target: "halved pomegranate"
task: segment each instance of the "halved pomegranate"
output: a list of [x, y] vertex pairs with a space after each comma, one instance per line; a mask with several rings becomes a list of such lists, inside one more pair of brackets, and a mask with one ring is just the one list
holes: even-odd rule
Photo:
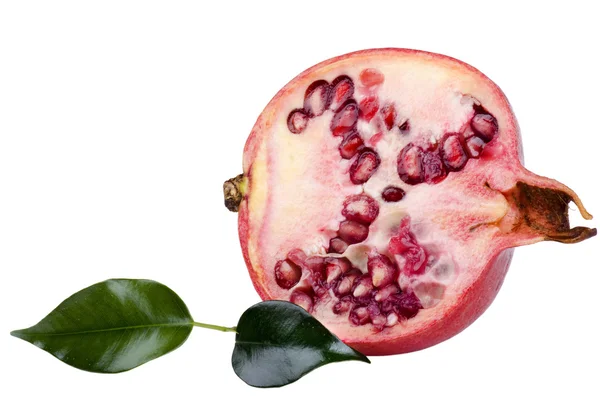
[[244, 257], [260, 298], [289, 300], [305, 308], [345, 342], [368, 355], [395, 354], [423, 349], [454, 336], [479, 317], [496, 297], [511, 261], [513, 247], [549, 240], [572, 244], [596, 235], [596, 229], [569, 226], [568, 203], [573, 201], [585, 219], [592, 219], [575, 192], [557, 181], [536, 175], [523, 168], [519, 127], [508, 102], [500, 89], [477, 69], [446, 56], [405, 49], [376, 49], [352, 53], [325, 61], [298, 75], [273, 98], [257, 121], [246, 144], [243, 161], [243, 174], [224, 183], [225, 203], [230, 210], [239, 211], [239, 234]]

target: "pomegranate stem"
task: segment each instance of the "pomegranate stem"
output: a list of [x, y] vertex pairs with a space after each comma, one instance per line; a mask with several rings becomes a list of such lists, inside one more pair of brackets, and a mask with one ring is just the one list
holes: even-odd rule
[[192, 324], [193, 326], [198, 327], [226, 332], [236, 332], [236, 327], [227, 327], [210, 324], [202, 323], [193, 321]]

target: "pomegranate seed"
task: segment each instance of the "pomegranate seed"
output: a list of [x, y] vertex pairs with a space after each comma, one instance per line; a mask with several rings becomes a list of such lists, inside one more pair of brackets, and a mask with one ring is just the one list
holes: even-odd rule
[[377, 145], [384, 137], [384, 136], [383, 132], [381, 132], [374, 134], [369, 140], [369, 145], [373, 147]]
[[325, 263], [325, 268], [326, 282], [328, 286], [332, 286], [338, 278], [351, 269], [352, 266], [350, 262], [347, 258], [336, 258], [331, 257], [325, 258], [324, 265]]
[[398, 156], [397, 167], [398, 174], [401, 180], [406, 183], [412, 185], [418, 184], [423, 182], [423, 167], [422, 163], [423, 153], [423, 149], [420, 147], [410, 143], [402, 149]]
[[341, 239], [349, 244], [353, 244], [361, 242], [365, 240], [368, 236], [369, 231], [369, 227], [359, 223], [352, 221], [347, 220], [340, 223], [338, 233]]
[[383, 190], [382, 195], [383, 200], [387, 202], [397, 202], [403, 199], [405, 195], [405, 191], [401, 188], [394, 186], [388, 186]]
[[409, 131], [410, 129], [410, 123], [408, 119], [407, 118], [399, 127], [400, 131], [403, 133], [405, 133]]
[[369, 257], [368, 260], [367, 265], [369, 273], [372, 277], [372, 284], [376, 287], [384, 287], [392, 283], [397, 277], [397, 267], [387, 256], [379, 254], [378, 255]]
[[295, 264], [288, 260], [278, 261], [274, 269], [275, 273], [275, 278], [277, 283], [280, 287], [285, 289], [289, 289], [296, 285], [300, 280], [302, 273], [301, 268]]
[[353, 130], [357, 123], [358, 118], [359, 110], [358, 106], [354, 100], [349, 100], [341, 106], [336, 112], [331, 120], [330, 129], [334, 136], [342, 136], [347, 133]]
[[387, 104], [381, 109], [381, 113], [383, 117], [384, 121], [385, 124], [388, 131], [392, 129], [394, 127], [397, 115], [397, 113], [394, 104]]
[[329, 246], [328, 253], [336, 253], [340, 254], [345, 252], [349, 244], [345, 242], [345, 241], [338, 237], [335, 237], [330, 240]]
[[305, 93], [304, 104], [304, 109], [308, 116], [315, 117], [322, 115], [329, 107], [331, 99], [331, 88], [328, 82], [324, 80], [318, 80], [309, 85]]
[[303, 308], [308, 312], [312, 311], [313, 303], [313, 299], [305, 292], [301, 290], [297, 289], [292, 292], [290, 298], [290, 302], [291, 302]]
[[367, 306], [367, 312], [369, 313], [369, 317], [374, 326], [375, 326], [381, 329], [383, 328], [387, 321], [387, 317], [381, 313], [381, 309], [380, 309], [378, 304], [376, 303], [372, 303]]
[[342, 297], [339, 302], [336, 303], [333, 307], [333, 312], [336, 314], [342, 314], [350, 310], [350, 309], [353, 305], [353, 301], [352, 301], [351, 297], [347, 296], [346, 297]]
[[[314, 272], [324, 271], [324, 266], [325, 258], [318, 256], [309, 256], [311, 257], [306, 257], [303, 263], [303, 264], [309, 271]], [[288, 259], [292, 259], [289, 256], [288, 254]]]
[[325, 282], [325, 271], [324, 258], [317, 256], [311, 256], [305, 259], [304, 265], [309, 271], [309, 275], [307, 279], [317, 296], [321, 297], [327, 293], [327, 288]]
[[395, 325], [398, 323], [399, 319], [397, 314], [393, 312], [391, 312], [387, 315], [385, 327], [390, 327]]
[[468, 160], [468, 157], [465, 151], [464, 144], [462, 137], [457, 134], [447, 134], [442, 138], [440, 146], [440, 155], [445, 166], [451, 171], [458, 171], [463, 168]]
[[372, 97], [367, 97], [360, 101], [360, 116], [368, 122], [374, 117], [378, 110], [379, 106], [377, 97], [370, 96]]
[[481, 113], [474, 116], [471, 121], [471, 127], [475, 134], [480, 137], [483, 141], [487, 143], [491, 141], [498, 132], [498, 126], [496, 118], [489, 114], [485, 113]]
[[384, 76], [379, 70], [372, 68], [367, 68], [362, 70], [359, 76], [359, 78], [362, 84], [367, 87], [371, 87], [379, 85], [384, 82]]
[[391, 238], [389, 244], [389, 249], [391, 253], [397, 255], [401, 255], [409, 249], [418, 246], [418, 245], [412, 236], [405, 233], [404, 234], [400, 234]]
[[414, 274], [422, 274], [425, 270], [426, 265], [427, 261], [427, 254], [424, 248], [420, 246], [415, 246], [408, 249], [400, 255], [404, 257], [406, 262], [404, 268], [404, 272], [409, 275]]
[[477, 136], [471, 136], [465, 139], [465, 146], [467, 151], [470, 158], [479, 158], [485, 146], [485, 142], [481, 138]]
[[368, 148], [363, 150], [358, 157], [350, 167], [350, 178], [353, 184], [362, 184], [368, 181], [370, 178], [376, 171], [379, 166], [381, 161], [379, 157], [376, 152]]
[[357, 131], [352, 131], [344, 136], [344, 138], [339, 147], [340, 153], [343, 159], [350, 159], [356, 155], [364, 146], [364, 142]]
[[351, 269], [350, 271], [343, 275], [336, 287], [334, 289], [334, 293], [339, 297], [349, 294], [352, 290], [355, 280], [361, 275], [360, 270], [356, 269]]
[[438, 152], [436, 151], [425, 151], [423, 155], [422, 161], [423, 171], [424, 180], [428, 183], [437, 183], [445, 179], [447, 175], [447, 171], [444, 165]]
[[345, 75], [341, 75], [334, 79], [331, 84], [332, 90], [331, 97], [331, 102], [330, 106], [332, 110], [337, 111], [341, 106], [343, 104], [353, 96], [354, 92], [354, 84], [351, 78]]
[[424, 273], [427, 262], [428, 256], [424, 248], [419, 245], [414, 234], [409, 230], [410, 221], [410, 217], [406, 217], [401, 221], [397, 235], [390, 239], [388, 247], [389, 251], [393, 254], [402, 256], [405, 261], [403, 269], [404, 273], [408, 275]]
[[385, 300], [390, 296], [395, 294], [399, 294], [401, 292], [399, 287], [395, 284], [391, 284], [381, 289], [375, 294], [374, 299], [379, 302], [381, 302]]
[[397, 234], [391, 238], [389, 245], [389, 249], [392, 254], [400, 254], [408, 249], [413, 247], [418, 246], [417, 240], [410, 230], [410, 217], [406, 215], [401, 221], [398, 230]]
[[308, 123], [309, 117], [303, 109], [297, 109], [290, 112], [288, 117], [287, 122], [288, 127], [291, 133], [298, 134], [302, 132], [306, 127]]
[[352, 292], [354, 297], [364, 297], [371, 294], [374, 287], [372, 282], [370, 276], [366, 275], [363, 275], [354, 282], [354, 286]]
[[413, 317], [417, 314], [419, 310], [423, 308], [419, 300], [414, 293], [403, 293], [390, 296], [382, 305], [382, 309], [385, 313], [387, 309], [392, 310], [400, 316], [409, 319]]
[[366, 194], [358, 194], [356, 195], [352, 195], [346, 198], [343, 205], [342, 214], [346, 219], [367, 225], [372, 223], [377, 218], [379, 211], [379, 206], [373, 198]]
[[366, 307], [357, 307], [350, 312], [349, 318], [352, 323], [356, 325], [364, 325], [368, 323], [370, 319], [368, 311]]

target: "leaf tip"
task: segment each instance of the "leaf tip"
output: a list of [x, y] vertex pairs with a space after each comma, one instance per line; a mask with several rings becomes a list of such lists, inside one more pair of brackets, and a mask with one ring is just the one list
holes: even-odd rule
[[17, 338], [24, 339], [24, 330], [14, 330], [10, 332], [10, 335]]

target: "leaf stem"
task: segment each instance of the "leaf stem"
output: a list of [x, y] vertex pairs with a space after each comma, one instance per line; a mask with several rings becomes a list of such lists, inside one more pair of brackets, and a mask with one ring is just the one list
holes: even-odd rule
[[192, 324], [193, 326], [198, 327], [226, 332], [236, 332], [236, 327], [227, 327], [210, 324], [202, 323], [193, 321]]

